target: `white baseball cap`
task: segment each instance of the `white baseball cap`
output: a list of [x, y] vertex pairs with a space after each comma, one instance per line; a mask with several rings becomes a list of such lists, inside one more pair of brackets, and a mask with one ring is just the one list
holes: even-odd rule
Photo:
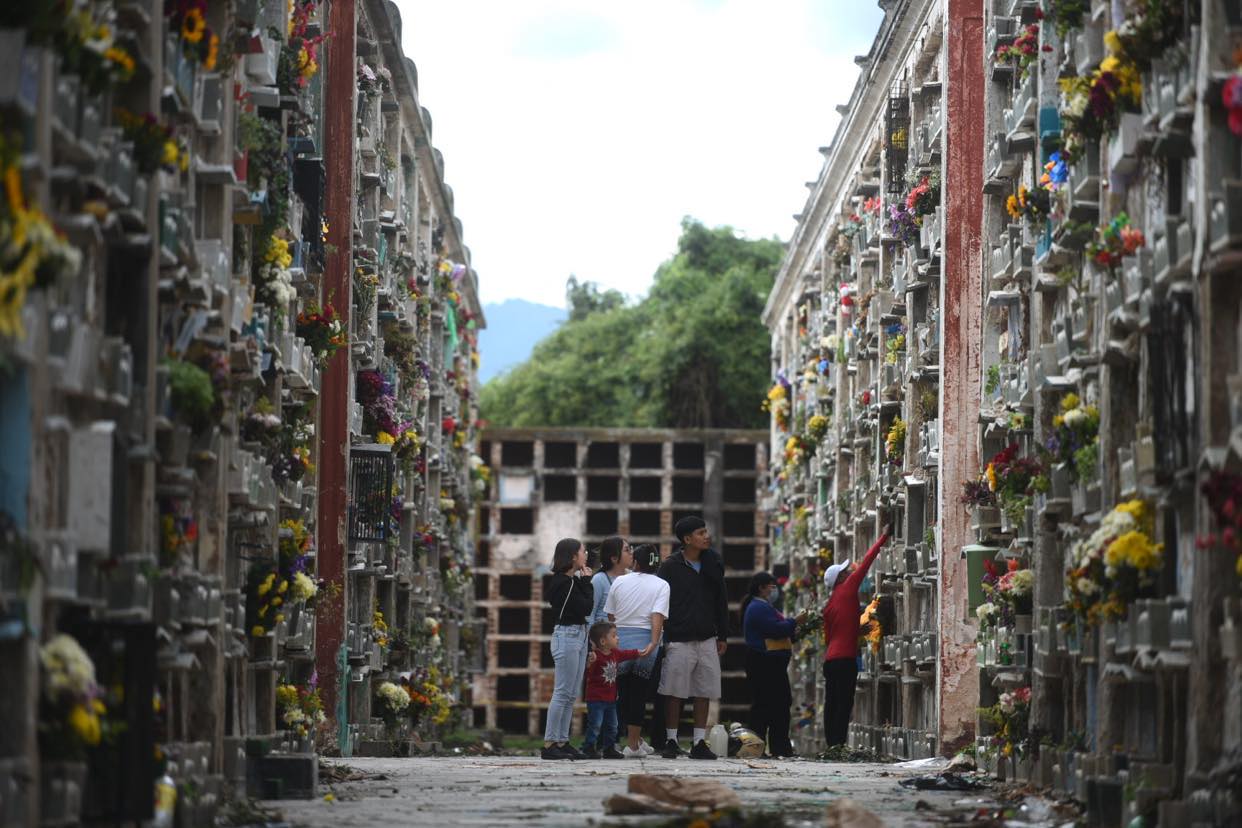
[[829, 566], [824, 575], [824, 583], [830, 594], [834, 587], [841, 572], [847, 569], [850, 564], [848, 563], [840, 563]]

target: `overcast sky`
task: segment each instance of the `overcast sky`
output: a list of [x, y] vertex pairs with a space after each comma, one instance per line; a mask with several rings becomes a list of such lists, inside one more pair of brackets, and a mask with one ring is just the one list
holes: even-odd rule
[[404, 48], [418, 66], [420, 99], [433, 115], [433, 144], [445, 154], [445, 172], [486, 303], [516, 297], [561, 307], [569, 274], [635, 295], [645, 292], [656, 267], [674, 251], [682, 217], [690, 214], [710, 225], [730, 225], [749, 236], [787, 239], [822, 161], [816, 148], [829, 142], [838, 119], [834, 106], [847, 101], [858, 72], [852, 56], [867, 52], [883, 13], [872, 0], [641, 0], [620, 4], [542, 0], [396, 0], [402, 11]]

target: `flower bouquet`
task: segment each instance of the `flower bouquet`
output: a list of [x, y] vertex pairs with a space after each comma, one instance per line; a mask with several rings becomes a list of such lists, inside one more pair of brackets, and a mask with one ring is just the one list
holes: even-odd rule
[[1098, 408], [1093, 405], [1084, 405], [1076, 393], [1066, 393], [1060, 403], [1060, 412], [1053, 417], [1051, 432], [1045, 443], [1045, 449], [1051, 462], [1068, 464], [1072, 480], [1086, 480], [1095, 478], [1099, 446], [1098, 434], [1100, 418]]
[[992, 744], [1005, 758], [1016, 754], [1020, 757], [1024, 757], [1029, 749], [1029, 719], [1031, 691], [1028, 686], [1011, 691], [1002, 693], [996, 705], [979, 709], [980, 716], [997, 730], [991, 737]]
[[304, 310], [298, 314], [296, 332], [310, 347], [315, 356], [316, 361], [321, 368], [327, 365], [337, 351], [346, 344], [347, 337], [340, 319], [331, 303], [324, 305], [322, 310], [316, 302], [309, 302]]
[[1130, 225], [1130, 219], [1127, 213], [1122, 211], [1109, 224], [1098, 227], [1095, 239], [1087, 245], [1086, 251], [1089, 258], [1098, 265], [1112, 269], [1120, 265], [1124, 257], [1131, 255], [1145, 244], [1145, 239], [1141, 230]]
[[763, 410], [771, 412], [779, 430], [785, 432], [789, 431], [789, 423], [790, 403], [788, 397], [789, 383], [781, 376], [769, 390], [763, 405]]
[[1088, 75], [1059, 79], [1062, 96], [1062, 131], [1065, 141], [1065, 151], [1072, 157], [1082, 152], [1086, 142], [1099, 140], [1116, 129], [1122, 112], [1137, 111], [1141, 104], [1142, 90], [1139, 68], [1131, 58], [1118, 54], [1115, 39], [1109, 49], [1114, 52], [1101, 62], [1098, 68]]
[[1047, 481], [1042, 463], [1034, 458], [1017, 456], [1018, 444], [1011, 444], [990, 460], [980, 480], [965, 481], [962, 502], [971, 506], [998, 506], [1013, 524], [1021, 523], [1025, 516], [1025, 510], [1031, 503], [1035, 492], [1045, 490]]
[[184, 53], [199, 62], [206, 71], [213, 71], [217, 65], [220, 39], [207, 25], [205, 18], [207, 7], [207, 0], [174, 0], [166, 4], [166, 14], [171, 29], [179, 31], [181, 47]]
[[922, 176], [917, 183], [906, 196], [905, 203], [906, 209], [917, 218], [932, 214], [939, 205], [941, 188], [939, 174], [935, 173], [930, 176]]
[[382, 681], [376, 686], [373, 701], [373, 712], [382, 719], [390, 731], [396, 729], [405, 715], [411, 701], [409, 694], [400, 686], [390, 681]]
[[1017, 193], [1009, 196], [1006, 202], [1006, 209], [1011, 218], [1018, 220], [1027, 219], [1033, 224], [1041, 221], [1047, 217], [1051, 210], [1051, 194], [1049, 190], [1042, 187], [1032, 190], [1021, 184]]
[[1232, 472], [1217, 471], [1203, 484], [1201, 490], [1214, 517], [1219, 533], [1208, 535], [1200, 539], [1199, 544], [1205, 547], [1219, 542], [1237, 554], [1236, 573], [1242, 580], [1242, 507], [1242, 476]]
[[[1041, 50], [1039, 43], [1040, 35], [1040, 22], [1033, 22], [1024, 27], [1023, 31], [1012, 43], [999, 45], [996, 50], [995, 57], [996, 62], [1002, 64], [1008, 64], [1019, 71], [1021, 79], [1025, 79], [1028, 75], [1031, 67], [1037, 60]], [[1054, 51], [1050, 45], [1044, 45], [1041, 51], [1048, 52]], [[1037, 18], [1042, 19], [1042, 12], [1036, 12]]]
[[1072, 613], [1090, 623], [1125, 618], [1130, 603], [1154, 587], [1156, 575], [1163, 565], [1163, 545], [1151, 542], [1152, 517], [1146, 504], [1140, 500], [1132, 500], [1118, 505], [1102, 519], [1099, 527], [1090, 536], [1075, 543], [1070, 551], [1065, 577], [1068, 608]]
[[57, 634], [40, 649], [42, 677], [38, 731], [41, 757], [46, 761], [80, 761], [84, 759], [87, 749], [99, 745], [104, 735], [104, 724], [101, 718], [106, 712], [101, 690], [97, 684], [94, 663], [74, 638], [65, 634]]
[[901, 466], [903, 459], [907, 427], [906, 422], [898, 416], [893, 422], [887, 433], [885, 440], [886, 457], [891, 464]]
[[890, 235], [900, 240], [903, 244], [910, 245], [917, 241], [921, 219], [903, 204], [890, 205], [889, 212], [888, 228]]
[[305, 686], [285, 684], [278, 685], [276, 692], [276, 699], [278, 718], [290, 732], [300, 738], [304, 738], [311, 734], [314, 729], [326, 722], [326, 717], [317, 684], [317, 672]]

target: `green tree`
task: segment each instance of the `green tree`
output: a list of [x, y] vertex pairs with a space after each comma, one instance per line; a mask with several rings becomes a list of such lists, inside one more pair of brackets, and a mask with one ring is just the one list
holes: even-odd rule
[[762, 428], [766, 421], [760, 407], [769, 378], [769, 336], [760, 316], [784, 250], [779, 240], [746, 240], [727, 227], [711, 228], [689, 218], [683, 220], [677, 254], [659, 267], [647, 297], [628, 305], [620, 294], [571, 277], [567, 285], [570, 320], [536, 346], [529, 360], [484, 385], [481, 402], [484, 418], [495, 425], [521, 427], [548, 426], [583, 426], [705, 428]]

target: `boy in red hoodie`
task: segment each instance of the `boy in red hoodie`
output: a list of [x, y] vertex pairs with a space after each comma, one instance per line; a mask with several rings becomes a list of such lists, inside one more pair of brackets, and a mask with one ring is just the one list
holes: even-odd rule
[[589, 758], [623, 759], [623, 755], [615, 748], [618, 729], [617, 707], [618, 663], [646, 657], [654, 647], [650, 643], [642, 650], [619, 650], [619, 637], [616, 625], [606, 620], [592, 624], [588, 635], [594, 658], [589, 659], [586, 675], [587, 724], [582, 751]]
[[852, 563], [834, 564], [825, 571], [825, 585], [831, 593], [823, 611], [824, 631], [826, 649], [823, 667], [826, 691], [825, 695], [824, 726], [827, 746], [845, 744], [854, 701], [858, 669], [857, 663], [860, 620], [858, 591], [860, 585], [882, 547], [889, 537], [889, 528], [886, 524], [880, 537], [868, 551], [857, 568]]

